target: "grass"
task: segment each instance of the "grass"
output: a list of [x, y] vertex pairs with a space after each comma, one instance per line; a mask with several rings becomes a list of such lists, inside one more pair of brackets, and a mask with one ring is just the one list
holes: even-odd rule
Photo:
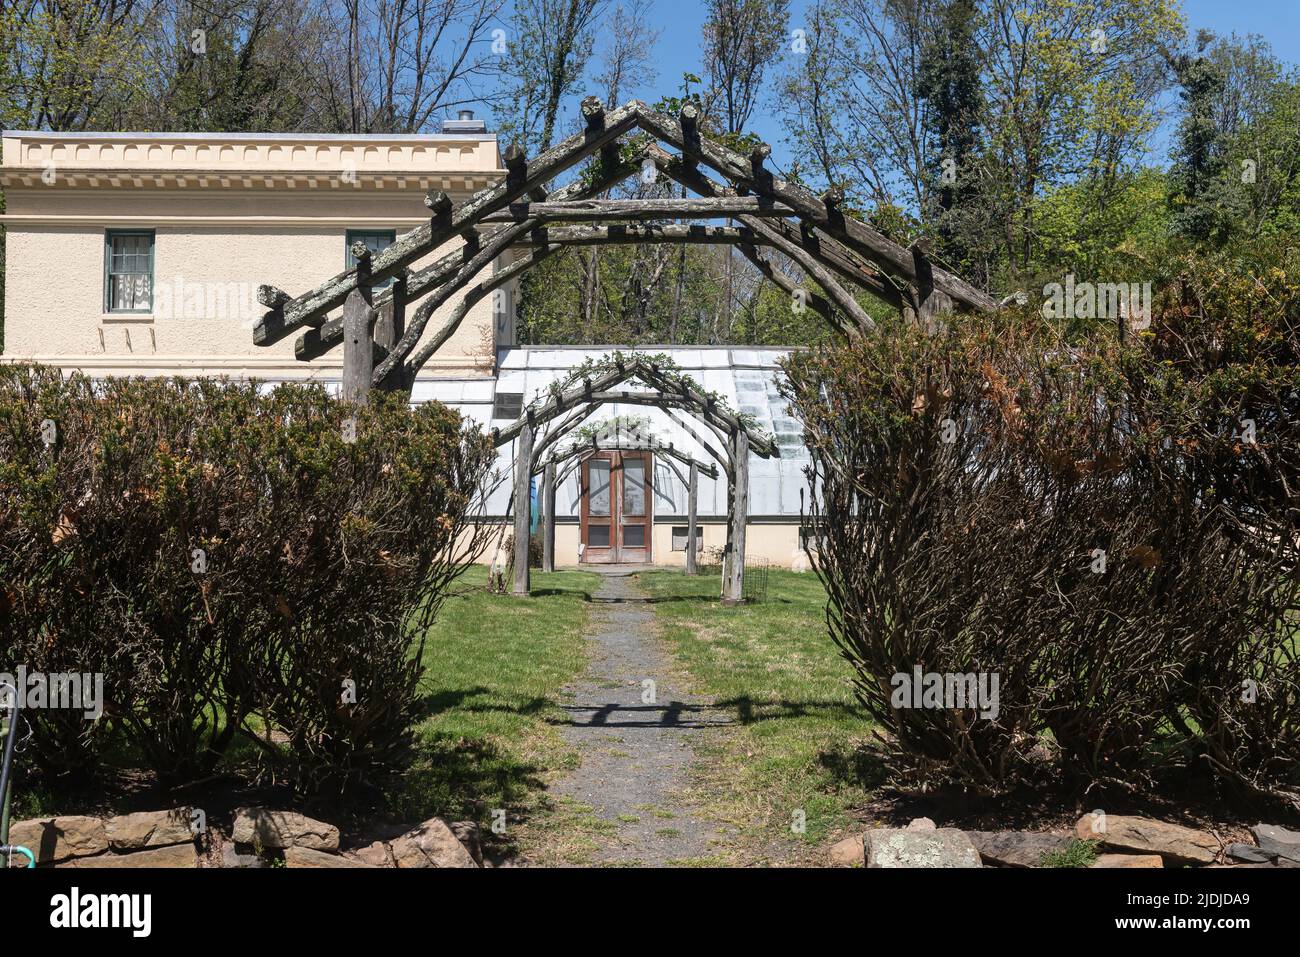
[[427, 716], [417, 728], [420, 755], [400, 794], [394, 796], [397, 813], [407, 820], [421, 820], [433, 815], [479, 821], [487, 838], [493, 809], [507, 810], [505, 841], [512, 842], [518, 823], [538, 808], [540, 790], [554, 772], [574, 766], [578, 756], [567, 747], [552, 721], [560, 716], [561, 689], [585, 670], [587, 658], [584, 634], [589, 597], [600, 581], [595, 574], [570, 571], [533, 574], [533, 596], [526, 601], [486, 592], [486, 570], [476, 566], [458, 582], [429, 633], [424, 653]]
[[[853, 822], [853, 810], [870, 800], [875, 765], [865, 747], [870, 730], [869, 720], [852, 698], [851, 671], [828, 636], [824, 619], [825, 593], [816, 576], [773, 569], [766, 602], [726, 609], [716, 601], [721, 584], [718, 575], [689, 577], [673, 570], [642, 573], [639, 584], [650, 594], [665, 639], [689, 675], [694, 693], [712, 697], [737, 725], [711, 734], [702, 746], [699, 792], [707, 813], [737, 829], [740, 842], [752, 849], [771, 845], [774, 840], [802, 841], [814, 847]], [[804, 831], [795, 830], [801, 811]]]
[[1096, 861], [1098, 841], [1090, 840], [1074, 840], [1065, 850], [1044, 855], [1041, 863], [1041, 867], [1060, 868], [1084, 868], [1089, 867]]

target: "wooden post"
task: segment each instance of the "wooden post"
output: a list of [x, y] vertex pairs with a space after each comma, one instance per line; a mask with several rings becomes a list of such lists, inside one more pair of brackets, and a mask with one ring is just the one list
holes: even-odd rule
[[749, 447], [748, 434], [742, 429], [734, 429], [729, 440], [734, 478], [733, 490], [730, 496], [729, 523], [728, 561], [724, 568], [724, 579], [722, 585], [722, 601], [724, 605], [734, 605], [743, 602], [743, 585], [748, 489], [748, 467]]
[[358, 242], [351, 247], [357, 264], [357, 286], [346, 297], [343, 316], [344, 354], [341, 394], [342, 400], [360, 405], [367, 405], [374, 365], [374, 354], [372, 294], [370, 279], [370, 252], [364, 244]]
[[[405, 277], [400, 276], [395, 279], [391, 288], [391, 300], [379, 308], [374, 327], [374, 341], [386, 351], [391, 351], [401, 339], [405, 331], [406, 281]], [[393, 368], [379, 387], [385, 391], [395, 391], [403, 388], [401, 365]]]
[[530, 588], [529, 549], [530, 504], [530, 486], [532, 470], [532, 453], [534, 442], [534, 426], [526, 419], [517, 439], [516, 447], [513, 509], [514, 513], [513, 580], [512, 595], [519, 597], [528, 597]]
[[543, 502], [544, 521], [542, 571], [553, 572], [555, 568], [555, 513], [556, 491], [556, 467], [553, 462], [544, 467]]
[[690, 576], [698, 573], [697, 554], [697, 538], [698, 464], [693, 460], [689, 465], [687, 547], [685, 573]]

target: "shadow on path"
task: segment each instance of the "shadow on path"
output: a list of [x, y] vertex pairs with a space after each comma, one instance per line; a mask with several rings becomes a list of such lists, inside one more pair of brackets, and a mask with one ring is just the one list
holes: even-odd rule
[[656, 636], [653, 611], [628, 570], [612, 569], [603, 573], [602, 585], [595, 594], [588, 636], [594, 650], [587, 677], [568, 689], [573, 699], [562, 707], [568, 718], [562, 730], [566, 740], [580, 752], [581, 765], [552, 788], [553, 795], [592, 807], [592, 815], [613, 826], [601, 834], [592, 864], [661, 864], [710, 856], [722, 835], [716, 825], [696, 816], [683, 795], [689, 785], [695, 735], [733, 723], [727, 715], [676, 686], [670, 660]]

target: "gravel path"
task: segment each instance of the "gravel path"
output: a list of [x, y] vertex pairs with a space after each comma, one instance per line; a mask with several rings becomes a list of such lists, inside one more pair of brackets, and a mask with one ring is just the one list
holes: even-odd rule
[[655, 634], [653, 610], [635, 584], [634, 571], [623, 568], [607, 571], [595, 596], [589, 636], [595, 647], [587, 678], [569, 689], [574, 698], [565, 707], [570, 718], [563, 735], [581, 753], [581, 766], [551, 789], [554, 795], [591, 806], [595, 816], [615, 826], [596, 840], [600, 847], [591, 864], [660, 865], [710, 856], [714, 840], [722, 837], [714, 825], [695, 816], [683, 796], [694, 755], [691, 740], [706, 728], [727, 724], [727, 718], [676, 686], [671, 661]]

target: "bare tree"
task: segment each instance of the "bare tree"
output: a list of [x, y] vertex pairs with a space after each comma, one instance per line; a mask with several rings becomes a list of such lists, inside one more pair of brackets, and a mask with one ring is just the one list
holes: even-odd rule
[[501, 68], [502, 96], [497, 112], [500, 130], [529, 152], [544, 151], [551, 146], [556, 134], [561, 108], [566, 97], [577, 90], [593, 52], [596, 27], [609, 0], [517, 0], [511, 20], [509, 50]]
[[352, 133], [386, 132], [411, 133], [427, 130], [437, 114], [482, 99], [476, 83], [492, 73], [486, 41], [501, 6], [501, 0], [345, 0], [333, 11], [331, 43], [325, 52], [324, 94], [335, 128]]
[[[756, 108], [766, 71], [781, 49], [788, 20], [788, 0], [709, 0], [704, 33], [703, 59], [708, 82], [706, 93], [706, 111], [727, 134], [735, 135], [742, 132]], [[723, 296], [715, 316], [713, 335], [715, 341], [729, 340], [734, 301], [734, 257], [729, 247], [723, 250]]]

